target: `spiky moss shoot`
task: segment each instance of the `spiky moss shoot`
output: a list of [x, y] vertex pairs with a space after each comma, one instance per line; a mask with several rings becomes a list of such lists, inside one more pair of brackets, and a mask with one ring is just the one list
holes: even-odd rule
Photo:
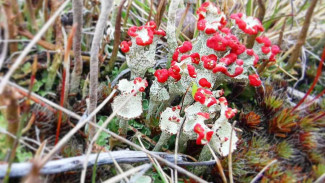
[[283, 141], [279, 143], [276, 147], [276, 151], [278, 156], [285, 159], [289, 159], [291, 158], [294, 151], [294, 150], [291, 144], [290, 145], [287, 141]]
[[273, 134], [276, 136], [284, 138], [296, 128], [298, 124], [297, 123], [299, 116], [297, 113], [291, 113], [291, 111], [290, 107], [279, 112], [273, 119], [269, 121], [269, 133]]
[[243, 126], [245, 126], [249, 128], [255, 129], [259, 129], [259, 127], [258, 127], [261, 122], [261, 118], [260, 115], [259, 115], [252, 111], [253, 112], [246, 113], [248, 114], [241, 113], [240, 116], [240, 122], [241, 122]]

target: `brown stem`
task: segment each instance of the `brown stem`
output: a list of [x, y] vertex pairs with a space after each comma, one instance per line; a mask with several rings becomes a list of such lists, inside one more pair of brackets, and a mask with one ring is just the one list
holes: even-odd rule
[[73, 71], [71, 77], [70, 88], [70, 92], [73, 93], [78, 93], [80, 84], [80, 80], [83, 69], [83, 66], [81, 54], [81, 48], [82, 30], [83, 20], [82, 11], [80, 11], [83, 7], [83, 0], [73, 0], [73, 23], [77, 25], [76, 32], [74, 36], [73, 44], [74, 60], [74, 66]]
[[284, 22], [281, 28], [281, 30], [279, 34], [279, 38], [277, 44], [281, 49], [281, 47], [282, 41], [284, 33], [285, 27], [286, 27], [286, 23], [288, 16], [286, 16], [284, 20]]
[[[265, 14], [265, 10], [266, 11], [264, 2], [261, 0], [256, 1], [258, 2], [259, 10], [257, 16], [258, 19], [262, 22], [263, 22]], [[257, 36], [257, 34], [255, 35], [251, 35], [248, 37], [246, 47], [250, 49], [251, 48], [254, 46], [255, 40]]]
[[[15, 0], [6, 0], [3, 4], [7, 19], [8, 25], [9, 39], [16, 39], [16, 38], [18, 34], [18, 28], [16, 24], [17, 20], [18, 19], [14, 9], [15, 9], [15, 4], [16, 4]], [[14, 52], [18, 51], [18, 43], [16, 42], [12, 42], [14, 43], [10, 43], [9, 46], [10, 53], [14, 53]]]
[[[11, 133], [12, 134], [16, 135], [19, 129], [20, 115], [20, 110], [16, 92], [11, 88], [10, 87], [6, 87], [3, 93], [0, 97], [0, 105], [3, 106], [7, 106], [5, 107], [7, 108], [2, 111], [5, 118], [8, 124], [7, 129], [7, 131]], [[6, 145], [8, 149], [11, 149], [13, 147], [15, 140], [14, 138], [9, 135], [7, 135], [6, 138]]]
[[[58, 69], [62, 62], [62, 53], [60, 52], [56, 54], [55, 55], [50, 67], [48, 69], [48, 78], [45, 87], [46, 90], [48, 91], [52, 89], [57, 73]], [[54, 24], [55, 36], [56, 50], [63, 50], [63, 40], [64, 40], [62, 32], [61, 18], [59, 15], [56, 19]], [[51, 0], [50, 5], [51, 3], [51, 14], [55, 13], [56, 11], [64, 1], [52, 0]]]
[[301, 48], [305, 43], [308, 31], [313, 13], [314, 10], [318, 1], [319, 0], [311, 0], [310, 6], [309, 7], [306, 13], [305, 20], [302, 28], [300, 32], [299, 37], [294, 49], [290, 58], [287, 64], [284, 68], [286, 70], [290, 70], [295, 64], [298, 59], [299, 55], [300, 57]]
[[155, 21], [158, 28], [160, 27], [158, 26], [160, 26], [163, 15], [166, 8], [166, 0], [161, 0], [158, 7], [156, 16], [155, 17]]
[[108, 66], [109, 66], [108, 70], [109, 72], [112, 71], [117, 57], [117, 55], [119, 48], [121, 33], [121, 17], [123, 6], [126, 0], [122, 0], [119, 7], [117, 14], [115, 25], [114, 38], [114, 44], [110, 61]]
[[151, 20], [153, 8], [153, 2], [154, 4], [153, 0], [150, 0], [150, 10], [149, 15], [147, 21], [149, 22]]
[[[90, 52], [91, 53], [90, 64], [90, 86], [89, 97], [90, 99], [89, 110], [88, 112], [90, 113], [94, 111], [97, 105], [97, 92], [98, 84], [99, 66], [98, 55], [100, 47], [100, 42], [103, 36], [104, 29], [106, 25], [107, 18], [111, 9], [112, 5], [112, 0], [105, 0], [101, 1], [102, 5], [101, 12], [99, 16], [98, 22], [97, 22], [94, 36]], [[96, 129], [92, 126], [89, 126], [89, 138], [91, 138], [91, 140], [96, 133]], [[96, 121], [96, 117], [95, 116], [92, 120], [92, 121]]]

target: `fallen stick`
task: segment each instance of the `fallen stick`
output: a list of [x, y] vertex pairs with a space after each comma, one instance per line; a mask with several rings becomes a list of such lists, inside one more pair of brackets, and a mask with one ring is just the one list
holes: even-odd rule
[[[129, 151], [123, 150], [121, 151], [112, 151], [111, 156], [107, 153], [102, 153], [98, 156], [97, 165], [113, 164], [113, 158], [119, 163], [128, 163], [149, 162], [149, 159], [146, 153], [141, 151]], [[85, 160], [85, 156], [76, 156], [78, 157], [65, 158], [58, 160], [53, 160], [48, 162], [41, 170], [41, 174], [53, 174], [82, 169], [83, 161]], [[22, 177], [30, 173], [31, 168], [33, 163], [27, 162], [22, 163], [13, 163], [11, 168], [10, 177]], [[205, 166], [214, 165], [216, 161], [194, 162], [187, 161], [187, 155], [178, 155], [178, 165], [189, 166]], [[152, 152], [157, 155], [163, 158], [170, 162], [174, 162], [174, 154], [165, 153], [161, 152]], [[93, 166], [95, 163], [97, 154], [90, 154], [88, 161], [88, 167]], [[7, 167], [7, 164], [2, 164], [0, 167], [0, 178], [3, 178], [5, 175]]]

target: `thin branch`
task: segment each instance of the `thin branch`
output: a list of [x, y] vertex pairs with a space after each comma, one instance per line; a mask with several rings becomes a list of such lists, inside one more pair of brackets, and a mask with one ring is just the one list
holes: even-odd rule
[[77, 25], [76, 32], [74, 36], [73, 42], [74, 62], [74, 66], [73, 71], [71, 76], [70, 89], [70, 93], [77, 93], [79, 90], [80, 80], [83, 69], [83, 63], [81, 55], [81, 40], [82, 36], [83, 18], [82, 12], [83, 6], [83, 0], [73, 0], [73, 23]]
[[[121, 151], [102, 152], [98, 157], [97, 165], [101, 165], [114, 164], [114, 159], [118, 163], [131, 163], [150, 162], [147, 154], [143, 152], [139, 151], [133, 151], [123, 150]], [[40, 173], [45, 175], [49, 174], [53, 174], [65, 172], [73, 170], [81, 170], [85, 155], [80, 156], [58, 159], [60, 160], [54, 160], [50, 161], [42, 168]], [[28, 174], [31, 168], [30, 165], [32, 164], [29, 162], [25, 162], [21, 163], [12, 163], [12, 170], [10, 174], [11, 177], [19, 177], [24, 176]], [[154, 152], [154, 154], [165, 159], [170, 162], [174, 160], [174, 156], [172, 154], [161, 152]], [[89, 160], [88, 167], [95, 165], [96, 159], [97, 154], [95, 153], [89, 156]], [[0, 178], [4, 177], [7, 164], [0, 164]], [[185, 163], [194, 163], [195, 166], [195, 162], [190, 162], [186, 161], [186, 155], [181, 155], [178, 157], [180, 164]], [[210, 163], [210, 165], [214, 163], [214, 161]]]
[[[111, 10], [112, 4], [112, 0], [102, 0], [101, 3], [101, 10], [96, 27], [94, 37], [92, 41], [92, 44], [90, 52], [91, 53], [90, 64], [90, 81], [89, 96], [90, 102], [89, 109], [89, 113], [93, 112], [95, 109], [97, 105], [97, 92], [98, 86], [99, 66], [99, 62], [98, 55], [100, 47], [101, 40], [102, 40], [105, 27], [108, 16]], [[94, 128], [90, 126], [89, 129], [89, 138], [91, 138], [95, 135], [96, 131]], [[92, 121], [96, 121], [96, 116], [94, 116], [92, 120]]]
[[70, 0], [66, 0], [57, 10], [44, 25], [41, 29], [26, 47], [16, 60], [7, 73], [3, 78], [1, 81], [0, 86], [0, 94], [2, 93], [5, 87], [11, 76], [20, 65], [29, 52], [33, 47], [41, 38], [43, 35], [56, 19], [68, 4], [69, 4]]

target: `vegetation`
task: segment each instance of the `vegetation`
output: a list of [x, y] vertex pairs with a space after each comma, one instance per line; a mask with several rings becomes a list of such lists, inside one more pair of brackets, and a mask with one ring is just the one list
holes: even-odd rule
[[5, 0], [0, 2], [0, 162], [0, 181], [8, 182], [185, 182], [325, 182], [325, 176], [325, 73], [323, 67], [325, 56], [325, 2], [321, 0], [269, 1], [255, 0], [199, 1], [162, 0], [158, 1], [140, 0], [46, 0]]

